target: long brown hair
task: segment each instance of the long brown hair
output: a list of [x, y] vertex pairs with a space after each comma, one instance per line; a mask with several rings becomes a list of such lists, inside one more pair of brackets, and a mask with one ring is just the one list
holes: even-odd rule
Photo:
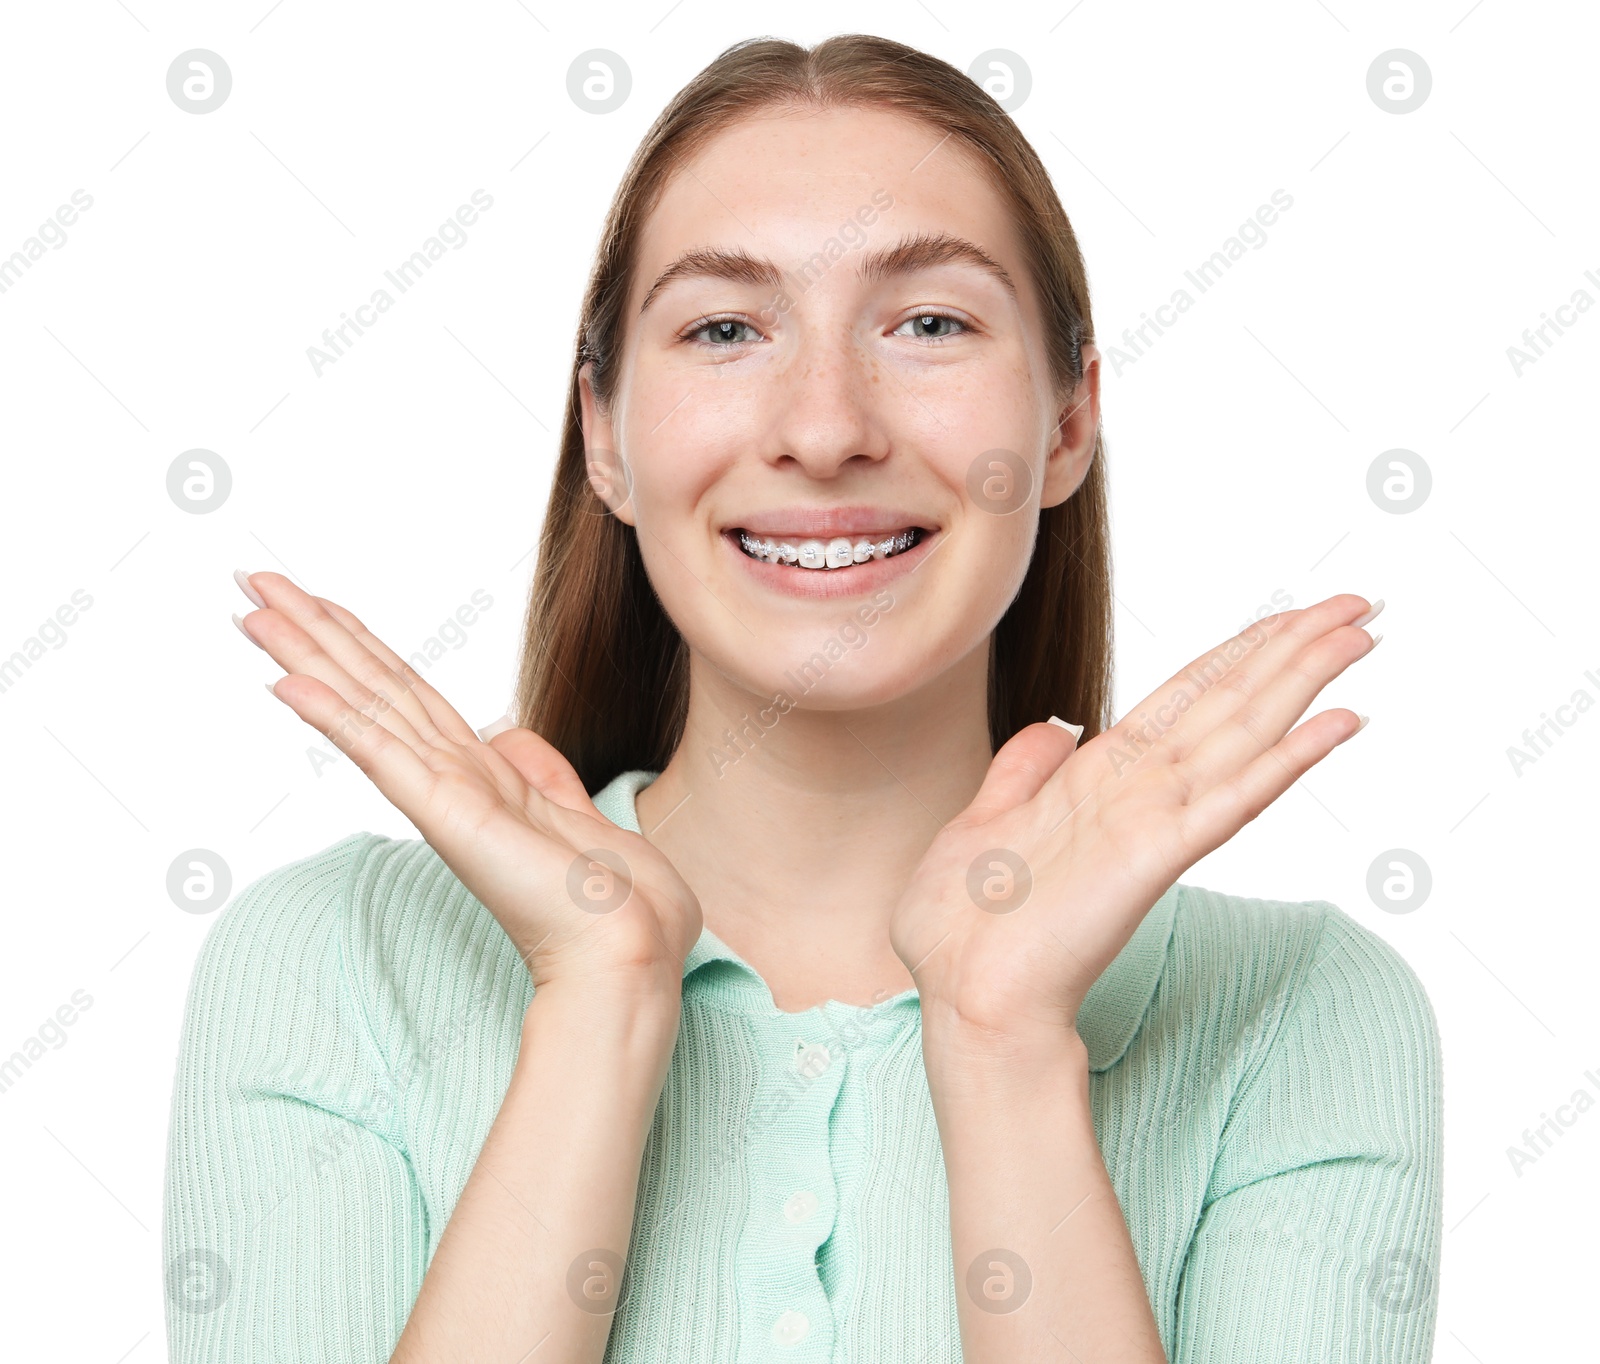
[[[1094, 339], [1085, 267], [1071, 226], [1038, 155], [996, 100], [963, 72], [936, 57], [882, 37], [854, 34], [831, 37], [811, 48], [772, 38], [751, 39], [724, 50], [678, 93], [643, 137], [614, 196], [583, 302], [561, 441], [526, 617], [514, 719], [544, 737], [571, 762], [591, 795], [629, 768], [664, 769], [682, 738], [688, 706], [688, 649], [648, 581], [634, 529], [611, 514], [590, 484], [581, 421], [579, 370], [589, 361], [596, 402], [606, 408], [614, 395], [640, 232], [677, 164], [742, 117], [773, 111], [875, 106], [913, 117], [963, 142], [979, 158], [1011, 208], [1043, 315], [1052, 377], [1063, 399], [1083, 377], [1081, 347]], [[1025, 581], [992, 634], [987, 709], [995, 749], [1021, 728], [1053, 714], [1085, 724], [1084, 741], [1111, 724], [1112, 611], [1103, 443], [1099, 434], [1084, 483], [1063, 503], [1044, 509]]]

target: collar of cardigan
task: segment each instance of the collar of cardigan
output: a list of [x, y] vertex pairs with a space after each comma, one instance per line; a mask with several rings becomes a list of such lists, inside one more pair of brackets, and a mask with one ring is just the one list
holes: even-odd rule
[[[1175, 882], [1156, 902], [1117, 957], [1089, 989], [1079, 1013], [1078, 1026], [1093, 1071], [1105, 1071], [1123, 1057], [1149, 1007], [1165, 964], [1181, 885]], [[724, 1004], [775, 1013], [769, 990], [757, 971], [708, 929], [704, 929], [684, 962], [684, 982], [716, 962], [717, 995]], [[658, 777], [658, 772], [636, 769], [622, 773], [593, 798], [598, 809], [620, 827], [641, 834], [636, 807], [636, 794]], [[836, 1016], [889, 1015], [916, 1001], [917, 993], [914, 987], [869, 1009], [829, 1002], [817, 1011]]]

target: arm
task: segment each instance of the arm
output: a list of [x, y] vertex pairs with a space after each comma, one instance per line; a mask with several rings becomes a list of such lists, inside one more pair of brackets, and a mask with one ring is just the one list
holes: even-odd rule
[[[671, 864], [645, 837], [620, 829], [595, 807], [570, 761], [532, 731], [514, 726], [484, 741], [428, 683], [342, 606], [309, 595], [281, 574], [259, 573], [238, 578], [258, 608], [240, 622], [243, 631], [288, 671], [270, 690], [303, 720], [331, 738], [415, 826], [460, 882], [497, 920], [528, 970], [534, 992], [523, 1021], [523, 1047], [498, 1114], [426, 1273], [406, 1275], [419, 1288], [393, 1358], [405, 1364], [426, 1359], [525, 1358], [548, 1345], [542, 1358], [596, 1364], [604, 1350], [622, 1278], [642, 1153], [676, 1037], [684, 960], [702, 925], [698, 901]], [[373, 1245], [354, 1235], [318, 1244], [310, 1256], [352, 1296], [374, 1285], [393, 1295], [394, 1245], [380, 1234]], [[318, 1196], [335, 1226], [361, 1218], [361, 1231], [385, 1232], [397, 1214], [395, 1187], [340, 1178]], [[288, 1246], [279, 1243], [251, 1260], [251, 1290], [296, 1273]], [[372, 1165], [410, 1177], [405, 1153], [371, 1151]], [[339, 1340], [331, 1311], [313, 1321], [316, 1343]], [[318, 1280], [299, 1280], [301, 1296], [322, 1312]], [[369, 1331], [360, 1360], [389, 1358], [372, 1350], [379, 1337]], [[419, 1260], [411, 1226], [406, 1271]], [[244, 1149], [259, 1161], [258, 1137]]]
[[537, 1349], [537, 1358], [600, 1364], [621, 1289], [617, 1271], [628, 1250], [643, 1151], [670, 1060], [681, 1001], [681, 974], [678, 983], [642, 981], [614, 993], [561, 982], [539, 987], [524, 1019], [522, 1049], [504, 1100], [443, 1236], [391, 1364], [418, 1364], [441, 1359], [524, 1360]]
[[228, 908], [201, 950], [186, 1011], [168, 1151], [164, 1237], [170, 1358], [177, 1364], [274, 1364], [283, 1359], [337, 1359], [372, 1364], [448, 1358], [520, 1358], [542, 1342], [550, 1358], [599, 1364], [616, 1304], [603, 1298], [605, 1266], [568, 1277], [581, 1252], [602, 1248], [626, 1255], [643, 1149], [675, 1039], [682, 980], [553, 981], [538, 990], [525, 1015], [521, 1052], [501, 1108], [430, 1264], [426, 1213], [397, 1117], [396, 1090], [341, 965], [338, 936], [344, 900], [365, 845], [356, 837], [257, 880]]
[[1090, 1109], [1088, 1053], [1075, 1032], [1000, 1035], [969, 1025], [947, 1010], [935, 1009], [924, 1018], [924, 1057], [947, 1170], [958, 1309], [963, 1353], [969, 1361], [1064, 1364], [1075, 1359], [1103, 1364], [1166, 1364], [1134, 1249], [1095, 1138]]
[[950, 1176], [955, 1260], [963, 1279], [977, 1254], [1008, 1249], [1038, 1282], [1040, 1298], [1013, 1314], [987, 1312], [972, 1287], [960, 1295], [964, 1336], [980, 1359], [1048, 1359], [1052, 1348], [1122, 1361], [1162, 1360], [1162, 1348], [1142, 1294], [1131, 1244], [1092, 1136], [1082, 1042], [1073, 1043], [1079, 1010], [1092, 986], [1182, 871], [1218, 847], [1362, 725], [1352, 711], [1332, 710], [1295, 724], [1317, 692], [1375, 644], [1363, 629], [1378, 609], [1349, 594], [1260, 621], [1174, 675], [1118, 723], [1079, 748], [1074, 727], [1061, 722], [1027, 725], [1000, 747], [973, 802], [938, 832], [890, 916], [891, 944], [916, 981], [923, 1011], [927, 1065]]
[[1214, 1364], [1261, 1357], [1292, 1364], [1349, 1359], [1371, 1364], [1422, 1364], [1431, 1357], [1442, 1233], [1439, 1046], [1433, 1012], [1413, 972], [1391, 948], [1331, 908], [1315, 960], [1257, 1074], [1244, 1086], [1231, 1115], [1183, 1272], [1177, 1305], [1175, 1364]]
[[394, 1119], [393, 1086], [341, 969], [338, 935], [343, 899], [365, 845], [354, 838], [256, 880], [225, 909], [202, 945], [188, 994], [173, 1096], [166, 1168], [163, 1250], [170, 1359], [177, 1364], [268, 1364], [295, 1358], [387, 1359], [426, 1261], [427, 1216]]

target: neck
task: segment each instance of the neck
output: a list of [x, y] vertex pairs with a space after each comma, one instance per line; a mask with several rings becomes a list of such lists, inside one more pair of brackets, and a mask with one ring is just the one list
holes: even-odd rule
[[807, 708], [750, 694], [696, 656], [691, 658], [690, 701], [683, 740], [660, 777], [637, 796], [642, 832], [667, 855], [700, 899], [707, 927], [764, 976], [779, 1008], [792, 1013], [831, 998], [864, 1006], [913, 984], [888, 941], [889, 914], [939, 828], [970, 804], [992, 760], [987, 717], [987, 648], [980, 648], [939, 675], [929, 686], [877, 706], [847, 711]]

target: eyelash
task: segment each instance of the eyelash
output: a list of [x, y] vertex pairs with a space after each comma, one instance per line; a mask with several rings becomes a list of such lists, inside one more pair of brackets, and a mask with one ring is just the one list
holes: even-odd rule
[[[696, 340], [696, 334], [717, 323], [737, 323], [758, 330], [755, 324], [738, 315], [715, 315], [699, 319], [678, 335], [681, 341], [707, 349], [733, 350], [737, 345], [748, 343], [716, 343]], [[896, 330], [907, 322], [913, 322], [925, 317], [935, 317], [944, 318], [960, 325], [966, 333], [974, 333], [977, 329], [965, 319], [943, 309], [932, 308], [917, 310], [897, 324]], [[926, 344], [935, 345], [951, 340], [953, 336], [915, 338]]]

